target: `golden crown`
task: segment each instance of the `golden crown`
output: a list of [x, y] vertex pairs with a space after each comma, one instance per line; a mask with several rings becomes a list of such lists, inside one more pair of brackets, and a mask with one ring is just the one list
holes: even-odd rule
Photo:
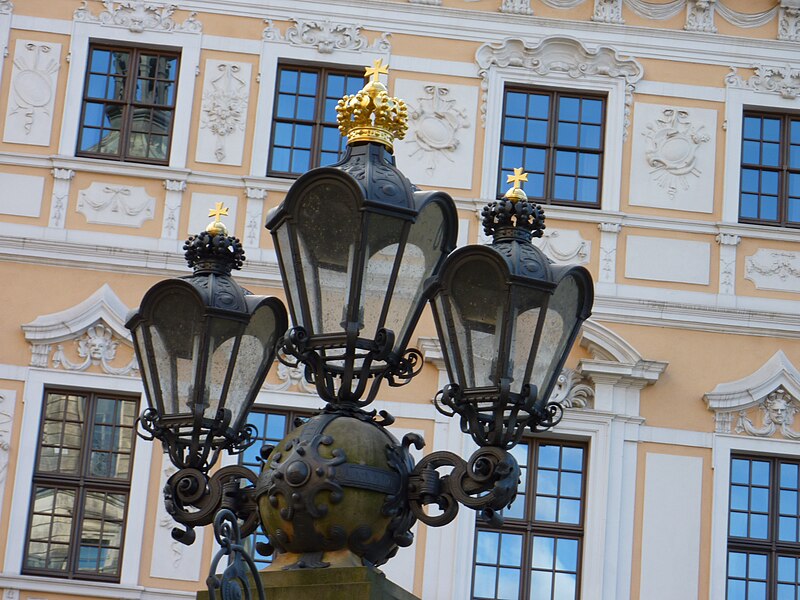
[[387, 89], [379, 80], [379, 74], [388, 74], [389, 66], [382, 64], [382, 59], [376, 59], [371, 67], [365, 68], [365, 77], [371, 78], [357, 94], [345, 96], [339, 101], [336, 109], [340, 133], [348, 138], [348, 144], [364, 141], [380, 142], [392, 152], [394, 139], [403, 139], [408, 128], [407, 121], [407, 106], [403, 100], [389, 96]]

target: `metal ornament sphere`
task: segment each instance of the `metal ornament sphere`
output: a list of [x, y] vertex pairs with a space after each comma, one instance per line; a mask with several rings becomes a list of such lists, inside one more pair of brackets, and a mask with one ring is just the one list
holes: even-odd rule
[[376, 421], [374, 413], [331, 411], [317, 415], [293, 431], [272, 450], [258, 480], [256, 493], [262, 524], [276, 552], [271, 570], [371, 564], [382, 565], [397, 552], [398, 547], [410, 545], [414, 536], [408, 531], [415, 522], [406, 498], [409, 476], [414, 466], [408, 450], [411, 443], [421, 447], [421, 440], [413, 434], [405, 436], [402, 445], [382, 426], [393, 421], [385, 412]]

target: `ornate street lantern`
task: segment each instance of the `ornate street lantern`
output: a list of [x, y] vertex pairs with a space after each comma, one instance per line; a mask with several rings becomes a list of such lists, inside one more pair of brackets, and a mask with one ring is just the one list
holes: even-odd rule
[[485, 233], [494, 237], [491, 245], [462, 247], [449, 256], [443, 265], [433, 291], [432, 307], [451, 383], [440, 392], [437, 405], [443, 413], [461, 415], [461, 427], [479, 445], [509, 449], [518, 442], [526, 428], [533, 432], [550, 428], [561, 419], [562, 407], [548, 400], [582, 323], [589, 316], [593, 300], [593, 286], [589, 272], [581, 266], [555, 266], [531, 241], [532, 237], [541, 237], [544, 229], [544, 213], [541, 207], [530, 203], [519, 184], [528, 178], [520, 167], [509, 179], [513, 186], [502, 199], [486, 206], [482, 214]]
[[366, 73], [372, 78], [359, 93], [343, 98], [337, 107], [341, 132], [349, 138], [345, 157], [333, 166], [315, 169], [300, 177], [290, 189], [284, 202], [269, 215], [266, 226], [272, 231], [294, 326], [284, 339], [282, 352], [306, 364], [307, 377], [315, 382], [320, 397], [329, 402], [362, 407], [373, 400], [383, 378], [392, 386], [406, 383], [422, 365], [418, 351], [405, 349], [427, 299], [423, 295], [427, 279], [434, 274], [447, 254], [455, 247], [457, 217], [452, 198], [441, 192], [419, 192], [395, 166], [391, 155], [393, 139], [405, 135], [407, 110], [403, 101], [390, 97], [377, 76], [389, 70], [379, 59]]
[[[233, 454], [240, 452], [254, 442], [252, 426], [246, 423], [247, 415], [274, 359], [276, 343], [287, 327], [287, 315], [281, 301], [273, 297], [255, 296], [241, 288], [230, 276], [231, 270], [241, 268], [245, 254], [238, 239], [230, 236], [218, 217], [228, 212], [218, 202], [211, 214], [215, 219], [204, 232], [189, 238], [184, 246], [187, 261], [194, 271], [192, 276], [165, 280], [155, 285], [146, 293], [139, 308], [129, 316], [126, 326], [131, 330], [149, 405], [139, 420], [142, 430], [161, 441], [171, 460], [180, 470], [169, 481], [168, 507], [176, 519], [190, 526], [210, 523], [221, 491], [212, 485], [211, 504], [205, 494], [208, 490], [207, 472], [223, 449]], [[214, 476], [214, 483], [246, 476], [245, 469]], [[199, 502], [206, 507], [207, 513], [195, 511]]]

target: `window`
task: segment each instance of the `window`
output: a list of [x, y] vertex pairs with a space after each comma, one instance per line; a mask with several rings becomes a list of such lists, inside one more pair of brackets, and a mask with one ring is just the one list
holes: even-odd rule
[[528, 174], [528, 179], [523, 188], [531, 200], [544, 203], [599, 208], [603, 152], [605, 99], [601, 97], [579, 95], [563, 92], [530, 91], [509, 88], [505, 90], [497, 194], [501, 197], [508, 188], [507, 179], [515, 167], [522, 167]]
[[520, 465], [522, 474], [517, 496], [511, 507], [504, 511], [503, 529], [495, 529], [479, 519], [476, 531], [472, 599], [515, 600], [533, 598], [537, 600], [577, 600], [580, 596], [580, 568], [582, 549], [586, 461], [586, 448], [582, 445], [538, 440], [516, 445], [512, 452]]
[[795, 227], [800, 227], [800, 115], [752, 113], [745, 111], [743, 119], [739, 221], [751, 223]]
[[[307, 420], [310, 415], [284, 411], [270, 410], [265, 410], [254, 407], [248, 415], [247, 422], [255, 426], [259, 432], [254, 444], [249, 447], [240, 457], [240, 464], [249, 467], [256, 473], [260, 473], [261, 468], [260, 451], [263, 445], [276, 446], [290, 431]], [[264, 557], [254, 551], [256, 543], [267, 543], [268, 539], [260, 529], [248, 539], [245, 543], [249, 553], [260, 569], [271, 563], [271, 557]]]
[[89, 157], [161, 164], [168, 164], [171, 135], [174, 117], [179, 55], [174, 52], [144, 49], [91, 45], [89, 52], [88, 67], [84, 89], [77, 154]]
[[781, 600], [785, 598], [796, 599], [800, 594], [800, 537], [798, 533], [800, 514], [798, 473], [800, 469], [800, 461], [766, 457], [747, 457], [733, 455], [731, 461], [728, 544], [727, 600]]
[[133, 456], [134, 426], [138, 408], [138, 400], [96, 393], [46, 391], [34, 478], [23, 572], [30, 574], [44, 574], [62, 577], [118, 581], [119, 577]]
[[336, 69], [288, 65], [280, 65], [278, 71], [271, 149], [268, 174], [285, 177], [296, 177], [312, 168], [333, 164], [343, 155], [346, 140], [341, 135], [338, 129], [336, 110], [337, 103], [344, 95], [357, 93], [363, 86], [363, 77], [361, 73]]

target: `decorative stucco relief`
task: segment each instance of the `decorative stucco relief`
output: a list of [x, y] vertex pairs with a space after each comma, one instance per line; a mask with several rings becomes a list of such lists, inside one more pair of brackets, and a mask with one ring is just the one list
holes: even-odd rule
[[126, 365], [119, 367], [114, 367], [111, 363], [115, 360], [120, 342], [115, 336], [113, 331], [101, 323], [97, 323], [89, 328], [79, 337], [74, 340], [78, 357], [84, 360], [80, 362], [72, 362], [67, 358], [63, 344], [57, 344], [52, 357], [52, 366], [57, 369], [61, 368], [72, 371], [86, 371], [92, 366], [100, 366], [104, 373], [116, 375], [136, 375], [138, 371], [138, 365], [135, 357]]
[[696, 31], [708, 33], [716, 33], [717, 29], [714, 23], [714, 17], [716, 5], [716, 0], [688, 0], [687, 5], [687, 15], [684, 29], [688, 31]]
[[534, 15], [530, 5], [530, 0], [502, 0], [499, 11], [503, 13], [527, 15]]
[[632, 151], [632, 161], [636, 168], [631, 169], [630, 179], [631, 183], [630, 204], [635, 205], [709, 213], [713, 212], [714, 182], [714, 158], [716, 141], [713, 135], [716, 130], [717, 114], [715, 110], [637, 103], [635, 110], [634, 139]]
[[177, 238], [178, 226], [178, 222], [183, 194], [186, 190], [187, 184], [185, 180], [164, 180], [163, 184], [166, 191], [165, 197], [164, 212], [162, 224], [162, 238], [173, 239]]
[[53, 43], [45, 43], [19, 39], [16, 43], [11, 79], [11, 85], [3, 138], [5, 142], [48, 146], [50, 141], [53, 117], [53, 112], [60, 66], [61, 44]]
[[730, 67], [731, 72], [725, 77], [725, 82], [728, 87], [746, 89], [763, 92], [776, 93], [786, 99], [795, 99], [800, 93], [800, 68], [794, 68], [790, 65], [778, 66], [754, 65], [750, 67], [754, 73], [748, 79], [739, 74], [736, 67]]
[[206, 63], [203, 90], [201, 117], [196, 156], [198, 162], [226, 164], [238, 166], [242, 164], [250, 85], [251, 65], [247, 63], [235, 63], [208, 59]]
[[278, 361], [275, 373], [279, 382], [265, 382], [264, 388], [269, 391], [294, 391], [309, 394], [316, 394], [316, 389], [314, 385], [310, 383], [305, 379], [303, 366], [290, 367]]
[[482, 100], [480, 109], [482, 122], [485, 122], [489, 83], [489, 75], [491, 67], [508, 68], [521, 68], [542, 76], [558, 73], [577, 79], [592, 77], [599, 77], [623, 80], [625, 91], [625, 114], [624, 125], [626, 138], [630, 119], [630, 111], [635, 85], [643, 76], [643, 68], [634, 58], [620, 57], [616, 50], [605, 46], [589, 49], [575, 38], [557, 36], [544, 39], [537, 46], [531, 46], [521, 39], [510, 38], [498, 43], [485, 43], [475, 53], [481, 79]]
[[[790, 439], [800, 439], [800, 432], [794, 431], [794, 417], [800, 409], [800, 373], [783, 352], [778, 350], [767, 362], [754, 372], [739, 380], [718, 384], [713, 391], [703, 395], [707, 406], [715, 414], [716, 432], [721, 433], [741, 433], [754, 436], [769, 437], [779, 432], [783, 436]], [[747, 413], [757, 407], [761, 415], [760, 424], [756, 425]]]
[[562, 229], [546, 229], [541, 238], [534, 238], [533, 243], [540, 249], [556, 264], [587, 264], [590, 259], [591, 242], [583, 239], [579, 231]]
[[590, 381], [573, 369], [564, 368], [558, 378], [550, 398], [550, 401], [561, 404], [564, 408], [592, 408], [595, 391]]
[[4, 484], [6, 480], [11, 444], [11, 438], [13, 418], [15, 407], [15, 393], [8, 390], [0, 390], [0, 499], [3, 499]]
[[338, 23], [328, 20], [309, 20], [293, 18], [294, 25], [288, 28], [284, 36], [270, 18], [266, 20], [267, 26], [262, 34], [265, 41], [284, 42], [294, 45], [315, 47], [320, 54], [332, 54], [335, 50], [366, 51], [385, 53], [391, 52], [390, 33], [383, 33], [370, 44], [367, 38], [362, 32], [363, 27], [359, 24], [345, 23]]
[[778, 27], [778, 39], [789, 41], [800, 41], [800, 0], [781, 0], [779, 8]]
[[125, 28], [134, 33], [140, 33], [146, 30], [170, 32], [202, 33], [202, 24], [197, 18], [197, 13], [193, 11], [183, 23], [177, 23], [173, 18], [177, 5], [149, 0], [101, 0], [105, 10], [101, 11], [98, 15], [94, 15], [88, 7], [88, 0], [82, 0], [81, 6], [73, 12], [75, 21], [96, 22], [107, 25]]
[[425, 170], [432, 175], [435, 171], [438, 163], [442, 159], [454, 162], [452, 156], [460, 145], [459, 130], [470, 127], [470, 121], [466, 110], [458, 104], [457, 100], [449, 98], [450, 91], [448, 87], [435, 85], [424, 86], [425, 96], [417, 98], [409, 113], [410, 138], [417, 148], [410, 155], [426, 163]]
[[256, 248], [259, 246], [259, 238], [261, 233], [264, 203], [268, 193], [265, 188], [251, 186], [247, 186], [245, 191], [247, 199], [244, 242], [247, 247]]
[[595, 0], [594, 5], [594, 10], [591, 19], [596, 22], [618, 24], [624, 24], [624, 20], [622, 16], [622, 0]]
[[0, 14], [11, 14], [13, 11], [14, 5], [11, 0], [0, 0]]
[[761, 248], [754, 254], [745, 258], [745, 278], [753, 282], [756, 288], [770, 290], [794, 292], [800, 292], [800, 253], [796, 252]]
[[132, 227], [141, 227], [144, 222], [154, 218], [155, 198], [148, 195], [145, 188], [111, 184], [99, 182], [93, 182], [89, 187], [79, 192], [76, 211], [85, 216], [88, 223], [114, 225]]

